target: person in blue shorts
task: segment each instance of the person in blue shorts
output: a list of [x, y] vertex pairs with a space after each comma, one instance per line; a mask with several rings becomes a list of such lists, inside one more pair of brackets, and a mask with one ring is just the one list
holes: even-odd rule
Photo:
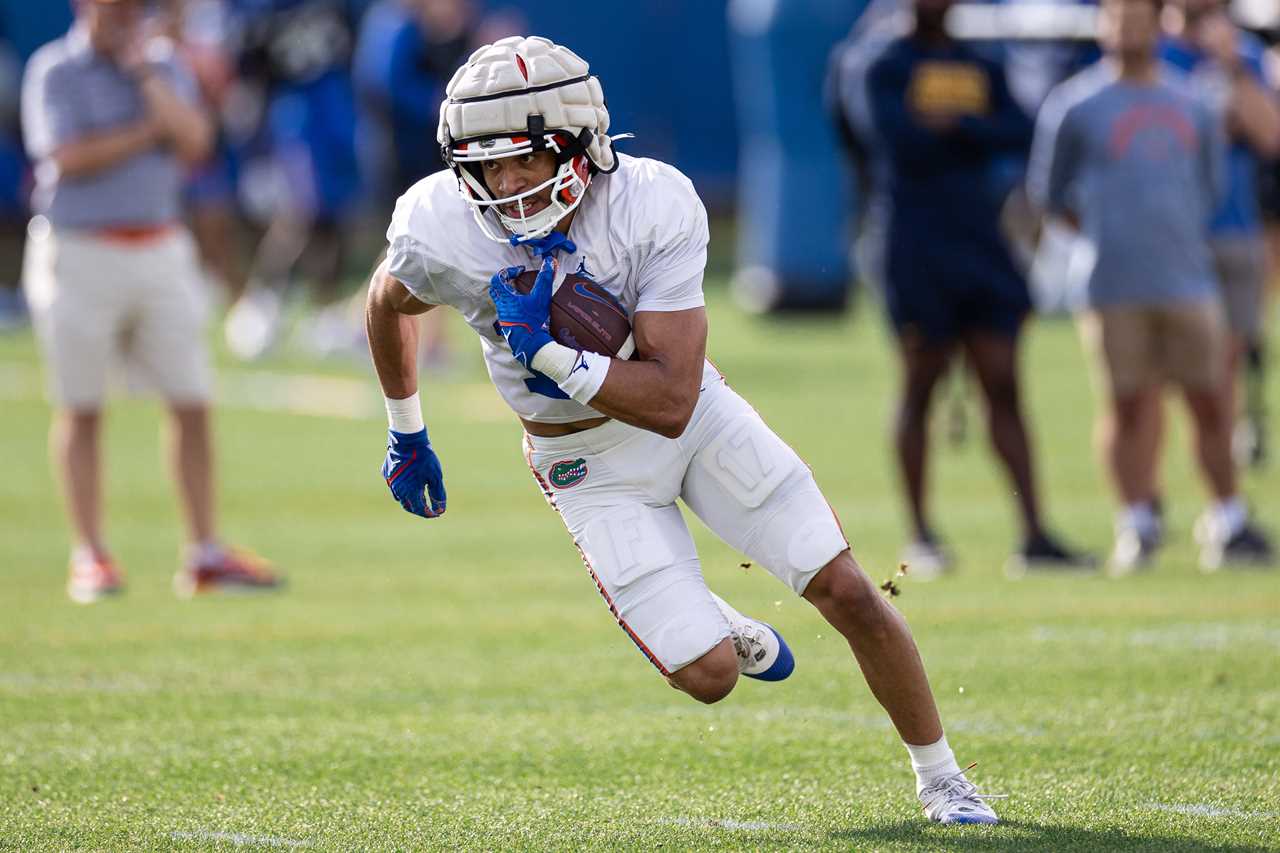
[[1015, 575], [1030, 569], [1077, 569], [1093, 567], [1094, 560], [1071, 551], [1046, 532], [1038, 500], [1030, 444], [1022, 413], [1017, 364], [1019, 336], [1031, 304], [1025, 280], [1013, 263], [999, 224], [1008, 185], [996, 179], [1002, 159], [1026, 156], [1033, 124], [1011, 97], [1002, 65], [949, 37], [942, 22], [953, 0], [916, 0], [914, 25], [905, 32], [872, 31], [849, 43], [835, 61], [831, 88], [848, 136], [865, 152], [871, 196], [867, 218], [888, 314], [898, 341], [903, 380], [895, 438], [915, 538], [902, 555], [916, 577], [932, 577], [949, 567], [949, 559], [930, 520], [926, 504], [927, 426], [934, 390], [959, 352], [978, 378], [986, 404], [991, 441], [1014, 486], [1024, 537], [1006, 568]]

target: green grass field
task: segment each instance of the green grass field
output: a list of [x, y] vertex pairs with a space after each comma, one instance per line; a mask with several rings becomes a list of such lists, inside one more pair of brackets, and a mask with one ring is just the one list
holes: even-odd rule
[[[1172, 541], [1154, 572], [1119, 582], [1099, 577], [1004, 580], [1000, 566], [1014, 542], [1013, 504], [970, 410], [971, 440], [957, 449], [938, 443], [934, 476], [939, 525], [961, 558], [959, 574], [934, 584], [906, 584], [897, 602], [914, 626], [956, 752], [987, 790], [1008, 793], [1002, 826], [947, 829], [926, 824], [915, 801], [905, 753], [836, 636], [809, 607], [694, 524], [709, 583], [743, 610], [769, 619], [790, 639], [799, 667], [786, 684], [743, 683], [725, 703], [705, 708], [669, 689], [618, 629], [520, 459], [518, 427], [485, 382], [474, 342], [459, 328], [459, 372], [424, 389], [427, 420], [446, 467], [450, 514], [429, 523], [402, 513], [379, 478], [385, 424], [371, 372], [362, 364], [314, 365], [295, 355], [250, 368], [226, 364], [218, 420], [225, 535], [276, 560], [291, 580], [284, 595], [177, 602], [169, 590], [181, 540], [175, 503], [158, 455], [158, 407], [123, 401], [112, 410], [108, 436], [110, 540], [131, 584], [125, 597], [84, 609], [63, 596], [68, 537], [45, 457], [46, 421], [35, 348], [27, 334], [0, 339], [0, 848], [14, 850], [231, 849], [402, 850], [757, 849], [1280, 849], [1280, 577], [1275, 573], [1199, 574], [1189, 531], [1203, 501], [1178, 415], [1165, 456]], [[892, 574], [904, 529], [887, 434], [895, 369], [874, 307], [842, 320], [777, 322], [743, 317], [717, 289], [711, 295], [711, 357], [814, 469], [862, 560], [878, 581]], [[1045, 321], [1030, 330], [1025, 368], [1045, 499], [1056, 530], [1101, 553], [1110, 545], [1111, 500], [1090, 451], [1091, 396], [1085, 363], [1069, 323]], [[1280, 531], [1280, 479], [1273, 469], [1246, 482], [1264, 521]]]

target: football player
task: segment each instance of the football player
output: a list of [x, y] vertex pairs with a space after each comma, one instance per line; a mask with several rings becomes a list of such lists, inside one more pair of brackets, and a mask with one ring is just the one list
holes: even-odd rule
[[[388, 256], [374, 274], [367, 307], [368, 338], [391, 422], [383, 474], [395, 499], [409, 512], [431, 519], [447, 511], [441, 466], [423, 425], [416, 374], [416, 315], [441, 305], [453, 306], [480, 336], [490, 378], [524, 426], [524, 455], [549, 504], [558, 511], [611, 613], [649, 661], [675, 687], [704, 703], [728, 696], [740, 675], [781, 681], [794, 667], [790, 650], [772, 627], [740, 614], [706, 588], [693, 541], [676, 504], [678, 497], [717, 534], [811, 603], [847, 639], [863, 674], [907, 745], [925, 814], [942, 823], [995, 823], [998, 817], [958, 766], [944, 733], [919, 654], [902, 616], [886, 601], [852, 557], [840, 526], [806, 466], [705, 358], [707, 323], [702, 290], [708, 235], [706, 212], [688, 178], [662, 162], [616, 154], [600, 82], [574, 52], [543, 39], [512, 37], [478, 49], [450, 80], [440, 112], [439, 139], [448, 168], [418, 182], [398, 201], [388, 232]], [[635, 354], [627, 361], [571, 348], [553, 340], [547, 329], [553, 284], [566, 270], [589, 276], [621, 302], [633, 322]], [[510, 285], [520, 267], [538, 268], [537, 281], [526, 295]]]

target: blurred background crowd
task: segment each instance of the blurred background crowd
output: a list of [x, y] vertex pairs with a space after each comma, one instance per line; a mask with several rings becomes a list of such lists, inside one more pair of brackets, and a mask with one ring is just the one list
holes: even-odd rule
[[[542, 34], [579, 52], [605, 84], [615, 132], [635, 132], [623, 150], [672, 162], [692, 178], [720, 227], [712, 255], [741, 305], [756, 311], [842, 310], [862, 282], [880, 293], [903, 347], [905, 387], [897, 437], [915, 526], [917, 563], [946, 562], [925, 515], [922, 418], [958, 339], [987, 399], [993, 441], [1021, 496], [1027, 557], [1078, 558], [1043, 530], [1017, 399], [1015, 339], [1028, 310], [1064, 311], [1090, 305], [1089, 275], [1078, 275], [1080, 241], [1096, 246], [1098, 235], [1070, 215], [1098, 207], [1075, 187], [1066, 206], [1023, 190], [1034, 136], [1055, 136], [1040, 108], [1059, 84], [1098, 61], [1097, 6], [1086, 2], [962, 3], [939, 0], [731, 0], [725, 3], [594, 3], [589, 14], [533, 0], [153, 0], [146, 4], [146, 31], [175, 45], [217, 127], [212, 155], [187, 170], [183, 199], [209, 288], [222, 306], [220, 333], [234, 356], [253, 361], [284, 341], [317, 356], [363, 352], [361, 292], [395, 198], [416, 180], [442, 167], [435, 137], [438, 104], [453, 70], [478, 46], [512, 34]], [[1204, 240], [1215, 245], [1215, 274], [1258, 280], [1258, 298], [1233, 310], [1230, 387], [1241, 373], [1244, 393], [1228, 398], [1238, 461], [1258, 465], [1265, 459], [1264, 342], [1268, 303], [1260, 290], [1280, 267], [1280, 117], [1272, 103], [1280, 71], [1280, 3], [1264, 0], [1180, 0], [1166, 8], [1151, 3], [1159, 60], [1186, 76], [1229, 142], [1222, 150], [1223, 200], [1204, 215]], [[24, 65], [41, 45], [64, 35], [74, 20], [76, 0], [0, 0], [0, 327], [27, 323], [20, 282], [34, 179], [19, 120]], [[985, 314], [958, 297], [947, 317], [925, 317], [894, 280], [892, 223], [897, 223], [901, 255], [935, 259], [897, 272], [899, 278], [946, 279], [963, 267], [997, 290], [975, 296]], [[1156, 477], [1140, 476], [1146, 483], [1118, 486], [1135, 530], [1153, 531], [1161, 502]], [[878, 77], [884, 45], [923, 37], [903, 68]], [[1232, 484], [1213, 490], [1225, 525], [1243, 529]], [[430, 329], [423, 337], [425, 367], [448, 363], [448, 343]], [[947, 353], [914, 346], [923, 322], [924, 343], [945, 339]], [[1158, 168], [1136, 191], [1166, 183]], [[966, 337], [969, 321], [996, 336]], [[1159, 435], [1137, 412], [1148, 445]]]

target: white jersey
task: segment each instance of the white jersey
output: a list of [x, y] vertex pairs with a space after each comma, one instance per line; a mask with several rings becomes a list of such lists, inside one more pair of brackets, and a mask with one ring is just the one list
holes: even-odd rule
[[[675, 168], [655, 160], [620, 155], [616, 172], [595, 175], [572, 221], [569, 237], [576, 246], [576, 253], [559, 252], [560, 268], [592, 278], [618, 299], [632, 319], [637, 311], [677, 311], [704, 305], [702, 282], [709, 240], [706, 212], [691, 182]], [[598, 412], [573, 400], [555, 399], [530, 391], [525, 381], [533, 376], [515, 359], [496, 325], [496, 312], [487, 292], [492, 275], [508, 266], [538, 267], [531, 249], [500, 244], [484, 236], [459, 192], [455, 175], [444, 169], [416, 183], [398, 200], [388, 232], [388, 271], [425, 304], [454, 306], [480, 336], [487, 370], [499, 393], [519, 417], [535, 422], [564, 423], [598, 416]], [[704, 368], [705, 376], [718, 376], [709, 363]]]

